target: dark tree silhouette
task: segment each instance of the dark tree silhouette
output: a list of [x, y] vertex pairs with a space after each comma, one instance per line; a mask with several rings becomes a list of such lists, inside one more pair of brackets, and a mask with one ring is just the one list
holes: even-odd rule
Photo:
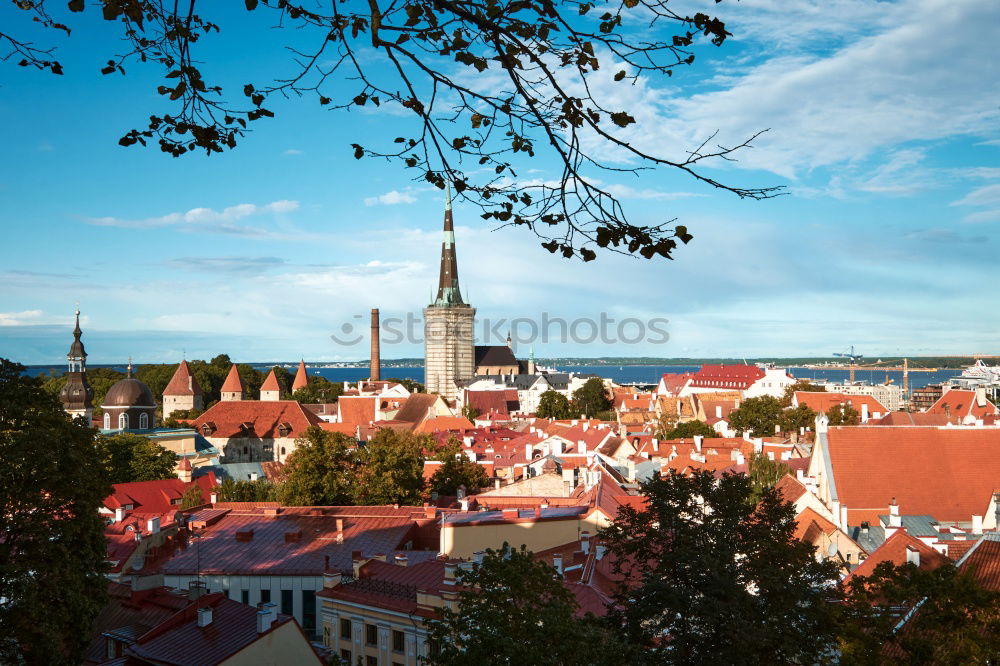
[[[607, 179], [660, 168], [683, 172], [697, 181], [753, 200], [775, 196], [778, 188], [743, 187], [721, 183], [702, 169], [749, 146], [760, 132], [735, 145], [716, 145], [714, 134], [698, 145], [676, 146], [673, 158], [632, 131], [634, 109], [621, 108], [615, 97], [628, 86], [671, 75], [676, 68], [693, 63], [695, 46], [707, 43], [720, 47], [730, 34], [721, 19], [703, 13], [677, 14], [666, 0], [626, 0], [604, 3], [582, 0], [351, 0], [324, 5], [286, 0], [244, 0], [257, 23], [247, 22], [246, 49], [259, 49], [252, 27], [287, 27], [290, 61], [286, 74], [271, 82], [247, 82], [235, 100], [205, 78], [197, 47], [221, 27], [197, 11], [197, 2], [164, 3], [159, 0], [98, 0], [104, 19], [118, 23], [126, 49], [105, 62], [103, 74], [122, 74], [136, 61], [162, 67], [164, 79], [157, 89], [170, 110], [150, 115], [147, 126], [126, 131], [119, 142], [125, 146], [152, 142], [174, 157], [199, 149], [211, 154], [234, 148], [255, 120], [274, 116], [270, 101], [276, 97], [309, 97], [330, 109], [345, 110], [367, 107], [399, 112], [413, 120], [404, 136], [374, 138], [350, 145], [355, 158], [380, 158], [413, 169], [415, 179], [443, 188], [450, 183], [462, 198], [482, 208], [482, 217], [497, 224], [528, 227], [550, 252], [592, 261], [598, 248], [648, 258], [671, 257], [678, 244], [692, 240], [688, 229], [671, 218], [645, 225], [631, 223]], [[61, 74], [63, 69], [51, 50], [20, 41], [4, 25], [0, 43], [19, 64]], [[15, 7], [43, 26], [69, 33], [70, 14], [61, 23], [50, 15], [47, 0], [12, 0]], [[554, 162], [557, 177], [550, 181], [524, 180], [517, 174], [538, 152]], [[84, 12], [85, 0], [69, 0], [70, 12]], [[225, 11], [207, 3], [200, 8], [220, 17]]]

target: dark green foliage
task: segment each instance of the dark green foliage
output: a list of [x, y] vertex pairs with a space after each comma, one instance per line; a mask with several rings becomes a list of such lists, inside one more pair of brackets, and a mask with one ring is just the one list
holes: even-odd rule
[[113, 483], [122, 483], [173, 478], [176, 457], [174, 453], [155, 443], [144, 436], [132, 433], [120, 433], [112, 435], [98, 435], [96, 439], [96, 449], [108, 472], [108, 478]]
[[279, 497], [279, 487], [265, 479], [249, 480], [234, 480], [228, 477], [216, 489], [217, 496], [219, 501], [234, 502], [254, 502], [277, 501]]
[[[842, 622], [841, 663], [845, 666], [874, 666], [886, 663], [890, 654], [892, 663], [907, 665], [930, 664], [955, 665], [996, 663], [1000, 657], [1000, 593], [986, 589], [977, 581], [972, 570], [960, 572], [950, 563], [931, 570], [922, 570], [911, 564], [895, 566], [889, 561], [878, 565], [869, 577], [853, 577], [846, 591]], [[896, 628], [906, 614], [910, 617], [901, 629]]]
[[536, 414], [537, 418], [543, 418], [566, 419], [575, 417], [578, 413], [574, 409], [569, 400], [562, 394], [552, 390], [547, 390], [540, 396]]
[[444, 462], [434, 473], [429, 481], [429, 489], [442, 495], [455, 496], [460, 486], [464, 486], [468, 494], [489, 485], [489, 478], [481, 465], [468, 459], [462, 451], [460, 443], [453, 439], [441, 447], [435, 455], [435, 459]]
[[435, 449], [433, 441], [429, 436], [397, 431], [384, 427], [362, 447], [358, 449], [359, 472], [354, 495], [355, 503], [361, 505], [395, 504], [416, 505], [422, 504], [424, 484], [423, 472], [424, 452]]
[[804, 379], [796, 381], [785, 389], [781, 401], [782, 407], [787, 407], [791, 406], [792, 400], [795, 392], [826, 392], [825, 386], [814, 384], [809, 380]]
[[580, 388], [573, 392], [573, 399], [574, 411], [588, 417], [594, 417], [610, 409], [612, 403], [603, 380], [595, 377], [587, 380]]
[[811, 429], [815, 427], [815, 423], [816, 413], [805, 404], [802, 404], [794, 408], [787, 408], [781, 413], [778, 423], [782, 431], [787, 433], [798, 432], [800, 428], [807, 428]]
[[694, 420], [676, 424], [671, 430], [664, 435], [663, 439], [673, 439], [692, 438], [697, 435], [709, 438], [720, 437], [720, 434], [714, 430], [707, 424], [699, 420]]
[[335, 383], [319, 376], [309, 376], [307, 386], [299, 389], [293, 393], [292, 398], [301, 403], [315, 404], [322, 403], [335, 403], [343, 392], [343, 385], [340, 383]]
[[468, 569], [458, 571], [461, 585], [457, 612], [445, 607], [439, 618], [428, 622], [431, 643], [439, 648], [426, 662], [433, 666], [466, 666], [470, 664], [554, 666], [628, 664], [634, 655], [596, 621], [575, 617], [578, 605], [573, 595], [561, 582], [561, 578], [551, 566], [538, 560], [522, 546], [518, 551], [505, 544], [498, 550], [487, 550], [482, 562], [470, 564]]
[[480, 410], [475, 407], [471, 405], [465, 405], [461, 411], [462, 415], [470, 421], [474, 422], [477, 417], [480, 416]]
[[835, 405], [826, 412], [829, 419], [829, 425], [833, 426], [848, 425], [857, 425], [860, 421], [860, 416], [857, 410], [848, 405]]
[[285, 469], [285, 481], [280, 485], [279, 496], [281, 502], [288, 505], [348, 505], [353, 503], [358, 469], [357, 455], [354, 450], [355, 440], [339, 433], [331, 433], [314, 426], [306, 430], [302, 438], [297, 439], [295, 451], [289, 456]]
[[741, 403], [739, 408], [730, 413], [729, 418], [730, 427], [740, 435], [747, 433], [754, 437], [773, 436], [782, 413], [781, 403], [777, 398], [767, 395], [758, 397], [748, 398]]
[[751, 484], [751, 497], [753, 501], [758, 501], [762, 498], [766, 491], [774, 487], [777, 482], [786, 474], [790, 473], [790, 468], [782, 462], [772, 460], [762, 453], [755, 453], [749, 459], [747, 465], [747, 475]]
[[831, 562], [816, 562], [814, 547], [795, 538], [794, 509], [770, 489], [764, 492], [759, 502], [753, 502], [751, 482], [745, 475], [726, 475], [720, 480], [706, 471], [687, 477], [672, 475], [644, 483], [642, 489], [650, 501], [643, 511], [623, 506], [615, 523], [600, 532], [617, 569], [636, 585], [616, 595], [617, 605], [608, 618], [630, 642], [643, 647], [644, 657], [639, 663], [717, 666], [721, 664], [811, 664], [819, 662], [836, 644], [834, 595], [837, 570]]
[[182, 510], [200, 506], [206, 503], [206, 499], [200, 486], [193, 484], [185, 491], [182, 497], [181, 508]]
[[25, 367], [0, 358], [0, 601], [0, 663], [78, 664], [90, 634], [90, 624], [106, 599], [106, 544], [103, 533], [104, 522], [97, 510], [112, 489], [94, 446], [94, 430], [69, 420], [56, 397], [42, 387], [40, 381], [22, 376]]

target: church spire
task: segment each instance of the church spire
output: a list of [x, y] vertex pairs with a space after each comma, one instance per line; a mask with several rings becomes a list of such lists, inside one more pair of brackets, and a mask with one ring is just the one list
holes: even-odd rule
[[444, 307], [460, 305], [465, 305], [460, 292], [458, 274], [453, 223], [451, 191], [450, 185], [446, 185], [446, 198], [440, 271], [438, 292], [432, 306]]
[[82, 333], [80, 325], [80, 311], [78, 306], [75, 312], [75, 327], [73, 332], [74, 340], [67, 355], [67, 359], [69, 363], [69, 372], [80, 372], [85, 370], [85, 362], [87, 355], [81, 339]]

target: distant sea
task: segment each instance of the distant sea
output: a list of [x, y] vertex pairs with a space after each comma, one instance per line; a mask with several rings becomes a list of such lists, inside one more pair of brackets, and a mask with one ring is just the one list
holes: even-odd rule
[[[559, 366], [558, 371], [592, 374], [611, 379], [619, 383], [656, 384], [663, 373], [695, 372], [701, 366], [693, 365], [652, 366], [648, 365], [598, 366]], [[318, 375], [335, 382], [353, 382], [369, 377], [368, 367], [308, 367], [310, 375]], [[848, 369], [812, 369], [793, 367], [789, 371], [796, 378], [824, 379], [835, 382], [847, 381], [849, 374]], [[941, 369], [931, 372], [910, 372], [909, 381], [911, 389], [943, 381], [961, 374], [961, 369]], [[897, 384], [902, 385], [902, 371], [856, 370], [856, 381], [865, 381], [875, 384], [884, 383], [887, 377]], [[382, 378], [410, 379], [423, 383], [425, 370], [421, 367], [394, 367], [381, 369]], [[29, 366], [26, 374], [34, 376], [52, 371], [61, 372], [66, 366]], [[94, 367], [111, 367], [121, 372], [125, 372], [125, 366], [110, 365]], [[259, 369], [265, 370], [270, 366], [254, 365]], [[286, 364], [293, 373], [295, 365]]]

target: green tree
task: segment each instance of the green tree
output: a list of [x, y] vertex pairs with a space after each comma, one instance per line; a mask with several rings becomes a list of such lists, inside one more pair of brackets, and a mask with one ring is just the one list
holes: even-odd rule
[[477, 463], [472, 461], [463, 453], [460, 445], [456, 440], [452, 439], [439, 449], [434, 457], [443, 463], [434, 473], [429, 481], [430, 490], [446, 496], [456, 495], [460, 486], [464, 486], [469, 493], [489, 485], [489, 479], [483, 467]]
[[644, 663], [716, 666], [720, 664], [817, 664], [829, 655], [837, 642], [835, 598], [836, 567], [828, 562], [817, 562], [813, 547], [795, 538], [794, 509], [772, 489], [754, 502], [750, 480], [744, 475], [724, 475], [720, 481], [711, 472], [697, 472], [691, 476], [655, 477], [641, 486], [648, 503], [640, 510], [627, 505], [620, 508], [616, 522], [599, 532], [616, 571], [630, 584], [617, 592], [609, 620], [632, 643], [643, 647]]
[[[667, 214], [646, 225], [629, 219], [607, 174], [635, 174], [647, 169], [677, 173], [744, 198], [761, 199], [775, 195], [775, 188], [733, 186], [704, 169], [750, 145], [757, 134], [724, 147], [703, 136], [677, 151], [679, 158], [668, 155], [643, 131], [622, 135], [637, 119], [620, 103], [622, 89], [661, 81], [693, 62], [698, 47], [721, 46], [730, 34], [722, 20], [702, 12], [684, 14], [661, 0], [632, 0], [611, 7], [570, 1], [488, 5], [425, 0], [342, 3], [333, 10], [310, 2], [245, 0], [245, 8], [253, 14], [236, 22], [240, 37], [225, 57], [239, 63], [243, 47], [253, 54], [275, 40], [275, 26], [289, 28], [287, 45], [299, 55], [271, 81], [248, 81], [253, 71], [243, 69], [241, 85], [224, 88], [207, 76], [216, 68], [202, 64], [216, 32], [234, 18], [215, 6], [136, 0], [103, 0], [93, 8], [79, 0], [69, 2], [71, 12], [54, 21], [45, 0], [14, 2], [18, 20], [67, 33], [94, 18], [118, 29], [118, 34], [107, 31], [110, 61], [100, 72], [119, 77], [134, 66], [157, 67], [160, 78], [155, 90], [166, 110], [138, 109], [143, 124], [123, 133], [120, 146], [153, 145], [174, 158], [194, 151], [212, 154], [235, 148], [257, 120], [276, 115], [270, 100], [301, 97], [340, 111], [368, 105], [409, 119], [399, 137], [353, 133], [362, 143], [344, 144], [344, 153], [391, 162], [440, 189], [451, 183], [459, 196], [482, 209], [482, 218], [533, 231], [550, 252], [590, 261], [600, 249], [646, 258], [667, 257], [693, 237], [684, 226], [671, 224]], [[64, 68], [47, 47], [15, 33], [19, 26], [7, 20], [0, 30], [0, 44], [23, 66], [61, 74]], [[526, 181], [515, 174], [533, 163], [535, 156], [555, 162], [558, 184]], [[655, 31], [643, 29], [647, 22], [657, 22]], [[617, 70], [609, 82], [602, 70]], [[629, 160], [612, 157], [624, 151]]]
[[472, 405], [465, 405], [461, 411], [462, 415], [470, 421], [474, 422], [480, 415], [480, 410]]
[[802, 428], [813, 428], [815, 423], [816, 413], [805, 404], [801, 404], [794, 408], [787, 408], [782, 411], [779, 418], [778, 423], [781, 430], [786, 433], [797, 432]]
[[782, 462], [773, 460], [763, 453], [754, 453], [750, 458], [747, 464], [747, 475], [751, 484], [751, 496], [754, 501], [759, 501], [768, 490], [774, 487], [783, 476], [791, 471], [789, 467]]
[[556, 571], [523, 547], [515, 550], [505, 543], [501, 549], [486, 551], [483, 560], [459, 571], [460, 590], [457, 610], [442, 608], [439, 617], [428, 622], [430, 642], [436, 648], [426, 662], [433, 666], [465, 666], [469, 664], [531, 664], [535, 666], [610, 665], [632, 663], [630, 651], [593, 619], [577, 617], [578, 605], [571, 591], [565, 587]]
[[104, 576], [107, 554], [103, 519], [97, 511], [112, 488], [94, 446], [94, 431], [80, 422], [70, 422], [57, 398], [41, 387], [41, 381], [23, 376], [24, 366], [0, 358], [0, 554], [0, 663], [79, 664], [90, 634], [92, 620], [105, 603], [107, 582]]
[[316, 426], [311, 426], [296, 441], [296, 448], [288, 458], [285, 468], [285, 480], [280, 486], [278, 495], [283, 504], [301, 506], [330, 505], [352, 505], [357, 482], [358, 464], [355, 440], [342, 434], [327, 432]]
[[359, 470], [357, 482], [354, 487], [354, 499], [357, 504], [370, 505], [391, 504], [418, 505], [423, 501], [424, 479], [423, 475], [424, 451], [434, 450], [434, 444], [429, 436], [397, 431], [383, 427], [363, 446], [358, 449]]
[[796, 381], [785, 389], [781, 402], [783, 407], [787, 407], [791, 406], [792, 400], [795, 392], [826, 392], [825, 386], [815, 384], [807, 379], [801, 379]]
[[192, 484], [182, 495], [181, 510], [200, 506], [205, 503], [205, 499], [201, 487], [196, 484]]
[[694, 420], [676, 424], [666, 435], [663, 439], [673, 439], [692, 438], [697, 435], [707, 438], [711, 438], [720, 437], [720, 434], [707, 424], [699, 420]]
[[[1000, 593], [986, 588], [978, 581], [973, 570], [960, 571], [950, 563], [931, 570], [923, 570], [909, 563], [899, 566], [884, 561], [867, 577], [854, 577], [844, 591], [845, 597], [839, 661], [845, 666], [874, 666], [886, 663], [890, 653], [892, 663], [905, 665], [930, 664], [954, 665], [995, 663], [1000, 656]], [[898, 626], [905, 617], [905, 624]]]
[[778, 425], [782, 410], [780, 401], [773, 396], [765, 395], [746, 399], [741, 403], [739, 408], [731, 412], [729, 416], [729, 423], [731, 428], [741, 435], [748, 432], [754, 437], [774, 436], [775, 432], [775, 426]]
[[611, 408], [611, 400], [603, 380], [595, 377], [586, 381], [580, 388], [573, 392], [573, 402], [575, 411], [590, 417], [597, 417]]
[[335, 383], [319, 376], [309, 376], [307, 386], [296, 390], [292, 395], [292, 399], [304, 404], [332, 403], [336, 402], [343, 392], [343, 385], [340, 383]]
[[132, 433], [121, 433], [112, 435], [98, 435], [95, 448], [108, 471], [108, 477], [112, 483], [126, 483], [136, 481], [146, 481], [172, 478], [175, 474], [174, 470], [176, 459], [175, 454], [144, 436]]
[[227, 477], [216, 489], [218, 501], [235, 502], [256, 502], [277, 501], [279, 497], [279, 487], [265, 479], [249, 480], [235, 480]]
[[858, 425], [860, 421], [860, 416], [857, 410], [848, 405], [835, 405], [826, 412], [829, 419], [829, 425], [834, 426], [841, 426]]
[[541, 394], [536, 412], [537, 418], [546, 418], [563, 419], [572, 418], [577, 415], [569, 401], [564, 395], [553, 390], [547, 390]]

